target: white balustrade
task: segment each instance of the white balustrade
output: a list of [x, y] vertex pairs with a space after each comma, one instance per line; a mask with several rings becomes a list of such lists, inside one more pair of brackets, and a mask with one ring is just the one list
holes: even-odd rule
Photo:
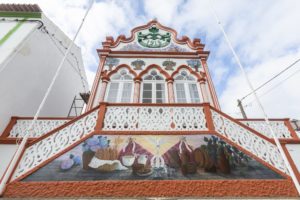
[[[33, 131], [30, 131], [29, 134], [30, 134], [29, 137], [32, 138], [36, 138], [41, 136], [47, 133], [64, 124], [70, 120], [59, 120], [55, 119], [55, 120], [48, 119], [46, 120], [36, 120], [36, 122], [33, 126]], [[15, 125], [13, 127], [10, 132], [9, 137], [17, 138], [21, 138], [24, 137], [25, 134], [32, 122], [32, 120], [29, 120], [19, 119]]]
[[96, 110], [58, 131], [39, 141], [28, 147], [25, 151], [15, 171], [13, 176], [13, 180], [21, 176], [36, 167], [40, 164], [56, 155], [60, 153], [67, 148], [79, 141], [79, 140], [93, 131], [95, 127], [98, 114], [98, 110]]
[[103, 130], [120, 131], [177, 131], [200, 130], [208, 130], [206, 123], [205, 115], [202, 107], [185, 107], [153, 106], [108, 106], [107, 109], [104, 120], [104, 125]]
[[232, 142], [256, 156], [284, 173], [289, 174], [286, 167], [283, 159], [276, 145], [250, 131], [234, 121], [227, 118], [215, 111], [211, 110], [214, 124], [216, 131]]
[[[245, 121], [243, 120], [239, 122], [241, 122], [246, 125], [269, 138], [273, 138], [272, 134], [266, 122], [264, 121]], [[292, 138], [292, 136], [290, 132], [283, 121], [270, 121], [270, 124], [277, 138], [283, 139], [284, 138]]]

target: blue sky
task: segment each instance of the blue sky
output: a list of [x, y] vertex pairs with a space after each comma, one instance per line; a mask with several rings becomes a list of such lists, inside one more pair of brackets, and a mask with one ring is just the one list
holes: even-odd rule
[[[185, 34], [191, 38], [200, 38], [202, 42], [211, 53], [208, 62], [223, 111], [239, 118], [240, 114], [236, 106], [236, 99], [242, 97], [250, 91], [219, 29], [209, 9], [209, 2], [213, 2], [216, 11], [230, 39], [249, 75], [253, 85], [257, 86], [270, 78], [300, 57], [300, 28], [299, 24], [300, 16], [300, 1], [296, 0], [213, 0], [118, 0], [97, 0], [90, 13], [76, 43], [82, 48], [84, 62], [87, 74], [91, 84], [98, 62], [95, 48], [101, 48], [101, 43], [107, 35], [112, 35], [115, 39], [120, 33], [129, 36], [130, 30], [136, 26], [144, 24], [156, 17], [162, 24], [173, 28], [178, 31], [180, 37]], [[300, 73], [292, 77], [268, 93], [264, 95], [267, 91], [293, 73], [300, 69], [299, 63], [281, 77], [277, 79], [258, 93], [266, 110], [270, 117], [287, 117], [300, 118], [300, 96], [298, 86], [300, 82]], [[38, 3], [48, 18], [58, 25], [68, 36], [73, 37], [90, 0], [9, 0], [8, 3]], [[249, 97], [245, 101], [246, 111], [250, 117], [262, 117], [256, 105], [252, 102], [254, 98]]]

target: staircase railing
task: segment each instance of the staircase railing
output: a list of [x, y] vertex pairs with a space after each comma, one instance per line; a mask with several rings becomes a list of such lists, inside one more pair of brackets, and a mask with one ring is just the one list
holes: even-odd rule
[[212, 120], [213, 120], [216, 132], [220, 134], [224, 137], [229, 140], [236, 145], [245, 150], [249, 152], [261, 160], [277, 169], [279, 171], [285, 174], [289, 174], [282, 157], [277, 147], [273, 141], [260, 133], [250, 128], [227, 115], [213, 108], [211, 110], [212, 116]]
[[25, 176], [60, 155], [89, 137], [93, 134], [109, 134], [110, 131], [117, 135], [124, 133], [128, 135], [135, 134], [143, 135], [144, 134], [180, 134], [184, 135], [193, 134], [215, 134], [222, 138], [230, 144], [253, 156], [261, 162], [271, 167], [276, 171], [284, 175], [288, 175], [288, 172], [276, 145], [273, 140], [225, 114], [209, 106], [209, 104], [115, 104], [101, 103], [99, 107], [95, 108], [79, 117], [74, 119], [33, 141], [26, 149], [18, 163], [11, 180], [19, 179]]
[[[297, 135], [291, 126], [291, 125], [288, 119], [271, 119], [270, 122], [270, 124], [274, 132], [279, 139], [298, 139], [298, 137]], [[269, 128], [265, 120], [251, 119], [244, 119], [240, 120], [237, 120], [244, 124], [262, 134], [269, 138], [273, 138]]]
[[50, 158], [57, 155], [62, 152], [67, 148], [75, 144], [90, 133], [94, 131], [96, 125], [98, 114], [99, 107], [98, 107], [68, 122], [62, 126], [44, 135], [31, 143], [25, 150], [22, 157], [19, 161], [12, 177], [12, 180], [24, 175]]

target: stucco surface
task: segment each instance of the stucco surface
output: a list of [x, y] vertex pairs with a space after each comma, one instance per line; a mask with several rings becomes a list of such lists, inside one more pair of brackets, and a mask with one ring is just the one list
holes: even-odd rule
[[204, 181], [101, 181], [73, 182], [32, 182], [28, 183], [20, 182], [9, 184], [4, 194], [4, 197], [297, 197], [297, 192], [290, 180], [209, 180]]

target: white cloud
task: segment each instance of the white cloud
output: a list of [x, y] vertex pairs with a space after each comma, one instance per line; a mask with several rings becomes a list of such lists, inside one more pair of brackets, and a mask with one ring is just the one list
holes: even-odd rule
[[[284, 73], [272, 82], [261, 89], [257, 93], [269, 117], [284, 118], [289, 117], [300, 118], [300, 106], [298, 106], [298, 102], [300, 102], [300, 96], [298, 92], [298, 89], [300, 77], [300, 63], [298, 63], [288, 71]], [[254, 86], [257, 87], [278, 73], [296, 60], [300, 58], [300, 50], [296, 53], [276, 58], [254, 66], [254, 67], [248, 70], [249, 77]], [[241, 98], [250, 92], [250, 89], [241, 73], [239, 72], [228, 79], [225, 91], [223, 93], [220, 98], [222, 110], [226, 112], [234, 115], [237, 117], [241, 117], [237, 104], [237, 98]], [[249, 117], [258, 117], [262, 118], [263, 116], [252, 95], [244, 99], [243, 103], [245, 107], [245, 110]], [[292, 77], [285, 81], [283, 81], [290, 76]], [[293, 77], [293, 73], [297, 73]]]
[[[192, 38], [199, 37], [206, 45], [206, 49], [211, 51], [209, 62], [209, 67], [218, 92], [223, 109], [229, 113], [236, 113], [236, 99], [247, 93], [248, 89], [243, 79], [228, 47], [210, 11], [210, 0], [146, 0], [142, 1], [128, 0], [119, 1], [115, 0], [105, 0], [96, 2], [88, 17], [76, 43], [82, 48], [84, 64], [90, 81], [98, 65], [98, 59], [95, 48], [101, 48], [101, 43], [108, 34], [116, 37], [120, 34], [129, 35], [131, 29], [138, 25], [144, 24], [155, 17], [164, 25], [172, 27], [178, 31], [180, 36], [187, 35]], [[255, 87], [282, 69], [295, 59], [300, 56], [300, 27], [297, 22], [300, 17], [300, 2], [296, 0], [267, 0], [263, 1], [255, 0], [251, 1], [229, 0], [215, 0], [214, 5], [217, 13], [242, 62], [245, 66]], [[89, 2], [89, 0], [11, 0], [8, 3], [38, 3], [47, 16], [72, 38], [80, 23], [82, 17]], [[296, 92], [299, 79], [297, 75], [261, 98], [269, 115], [278, 117], [287, 116], [300, 117], [298, 105], [300, 95]], [[258, 116], [256, 106], [245, 108], [249, 115]], [[292, 69], [286, 76], [293, 72]], [[262, 92], [267, 91], [267, 86]], [[275, 84], [275, 80], [270, 86]]]

